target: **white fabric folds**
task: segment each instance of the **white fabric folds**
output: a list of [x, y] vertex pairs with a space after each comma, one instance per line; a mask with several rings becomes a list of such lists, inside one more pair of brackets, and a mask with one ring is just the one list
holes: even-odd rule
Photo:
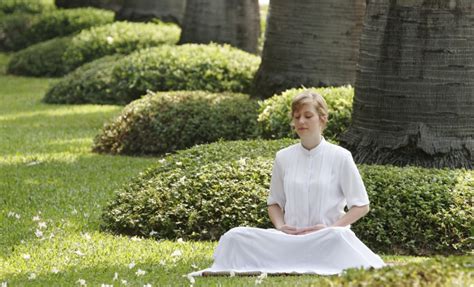
[[248, 227], [238, 227], [230, 230], [221, 237], [214, 254], [214, 264], [209, 268], [191, 273], [190, 276], [212, 275], [212, 273], [248, 273], [257, 272], [272, 274], [286, 273], [332, 275], [341, 273], [346, 268], [379, 268], [385, 265], [381, 258], [373, 252], [357, 238], [349, 227], [330, 227], [304, 235], [290, 235], [274, 229], [264, 229]]

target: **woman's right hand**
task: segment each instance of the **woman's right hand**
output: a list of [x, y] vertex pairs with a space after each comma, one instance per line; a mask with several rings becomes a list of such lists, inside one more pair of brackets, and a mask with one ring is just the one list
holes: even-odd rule
[[294, 235], [298, 234], [299, 231], [296, 229], [298, 228], [288, 225], [285, 224], [276, 229], [278, 230], [288, 234]]

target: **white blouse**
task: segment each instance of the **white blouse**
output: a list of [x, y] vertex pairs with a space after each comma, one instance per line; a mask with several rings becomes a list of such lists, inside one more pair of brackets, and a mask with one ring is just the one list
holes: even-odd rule
[[319, 145], [310, 150], [305, 149], [301, 143], [294, 144], [277, 152], [273, 167], [270, 188], [270, 193], [267, 201], [268, 205], [278, 204], [284, 211], [285, 224], [301, 228], [322, 223], [328, 226], [332, 225], [345, 214], [344, 208], [347, 204], [349, 209], [353, 206], [363, 206], [369, 204], [368, 196], [359, 172], [349, 151], [339, 146], [330, 143], [322, 139]]

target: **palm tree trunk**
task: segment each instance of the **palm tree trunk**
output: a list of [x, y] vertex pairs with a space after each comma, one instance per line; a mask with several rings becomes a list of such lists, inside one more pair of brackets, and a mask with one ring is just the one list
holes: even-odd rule
[[187, 2], [180, 43], [208, 43], [212, 42], [221, 43], [226, 43], [252, 53], [257, 53], [258, 47], [258, 40], [260, 33], [260, 20], [258, 0], [188, 0]]
[[292, 1], [284, 0], [270, 0], [269, 12], [261, 65], [255, 79], [255, 95], [265, 98], [289, 88], [305, 86], [309, 87], [322, 86], [337, 86], [347, 84], [354, 84], [359, 45], [359, 38], [361, 33], [366, 4], [366, 0], [328, 0], [310, 1], [296, 0]]
[[121, 9], [117, 12], [116, 17], [117, 20], [142, 21], [148, 21], [154, 18], [157, 18], [165, 22], [172, 22], [180, 25], [182, 22], [185, 10], [186, 0], [123, 0], [124, 3]]
[[365, 20], [361, 43], [359, 65], [355, 87], [355, 95], [352, 119], [352, 126], [342, 138], [342, 143], [352, 151], [357, 162], [402, 165], [416, 165], [428, 167], [473, 167], [474, 140], [474, 3], [469, 0], [410, 0], [370, 0]]

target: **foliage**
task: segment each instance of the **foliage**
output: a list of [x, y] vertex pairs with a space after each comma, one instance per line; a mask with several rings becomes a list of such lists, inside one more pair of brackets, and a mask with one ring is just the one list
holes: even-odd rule
[[33, 44], [57, 37], [66, 36], [80, 31], [89, 27], [102, 25], [113, 22], [114, 13], [109, 11], [92, 8], [78, 8], [76, 9], [60, 9], [48, 11], [35, 15], [23, 13], [17, 13], [5, 16], [0, 22], [0, 49], [16, 51], [27, 47]]
[[157, 23], [138, 23], [116, 22], [113, 23], [84, 30], [73, 37], [64, 38], [60, 40], [56, 39], [32, 45], [25, 49], [20, 51], [13, 56], [8, 68], [8, 72], [19, 75], [42, 76], [61, 76], [71, 71], [85, 63], [104, 56], [117, 53], [124, 54], [128, 54], [136, 50], [163, 44], [175, 44], [179, 38], [179, 27], [173, 24]]
[[[244, 92], [248, 91], [260, 60], [256, 56], [226, 45], [222, 46], [214, 44], [205, 45], [188, 44], [179, 46], [163, 46], [140, 50], [125, 57], [116, 63], [110, 63], [109, 67], [103, 66], [101, 70], [96, 69], [94, 65], [88, 66], [89, 70], [83, 69], [72, 73], [57, 84], [61, 88], [53, 87], [45, 96], [45, 101], [52, 103], [97, 103], [126, 104], [142, 96], [148, 91], [193, 90], [203, 90], [213, 92]], [[105, 69], [111, 76], [106, 87], [101, 86], [96, 89], [93, 84], [88, 82], [94, 72], [103, 73]], [[87, 92], [83, 92], [83, 87], [87, 87]], [[86, 74], [87, 78], [81, 78]]]
[[[294, 96], [305, 89], [301, 88], [299, 89], [291, 89], [263, 101], [260, 106], [258, 119], [261, 136], [269, 139], [273, 138], [294, 137], [297, 135], [290, 126], [291, 120], [291, 103]], [[324, 134], [327, 138], [336, 140], [341, 133], [350, 125], [351, 118], [353, 95], [353, 88], [349, 86], [344, 87], [330, 88], [309, 88], [322, 95], [327, 103], [329, 111], [329, 122]]]
[[19, 12], [24, 13], [28, 13], [35, 14], [44, 12], [50, 10], [55, 9], [54, 2], [53, 0], [2, 0], [0, 3], [0, 13], [10, 14]]
[[[270, 151], [251, 153], [250, 157], [244, 152], [232, 152], [230, 157], [222, 160], [216, 160], [211, 156], [206, 156], [207, 148], [199, 147], [200, 152], [172, 155], [164, 162], [180, 162], [174, 168], [148, 172], [118, 192], [116, 198], [109, 205], [104, 213], [104, 227], [114, 232], [147, 236], [154, 229], [158, 238], [218, 239], [223, 233], [233, 227], [240, 226], [271, 227], [266, 210], [266, 191], [268, 187], [271, 169], [273, 148], [282, 144], [266, 142], [248, 142], [251, 147], [261, 145]], [[458, 170], [434, 170], [418, 168], [399, 168], [387, 166], [361, 166], [361, 172], [371, 200], [372, 212], [353, 226], [356, 234], [372, 248], [379, 252], [393, 252], [400, 254], [460, 253], [469, 251], [472, 247], [469, 241], [470, 225], [473, 219], [473, 208], [470, 202], [473, 195], [474, 176], [472, 171]], [[221, 147], [221, 155], [226, 154], [225, 148]], [[181, 164], [186, 157], [187, 165]], [[246, 144], [236, 143], [239, 147]], [[255, 153], [261, 157], [253, 157]]]
[[123, 111], [121, 115], [105, 126], [101, 134], [96, 137], [94, 151], [118, 154], [160, 154], [190, 147], [194, 145], [215, 141], [221, 138], [232, 140], [256, 137], [256, 118], [258, 105], [256, 101], [250, 100], [248, 95], [227, 93], [213, 94], [202, 92], [177, 91], [171, 92], [151, 93], [144, 97], [129, 104]]

